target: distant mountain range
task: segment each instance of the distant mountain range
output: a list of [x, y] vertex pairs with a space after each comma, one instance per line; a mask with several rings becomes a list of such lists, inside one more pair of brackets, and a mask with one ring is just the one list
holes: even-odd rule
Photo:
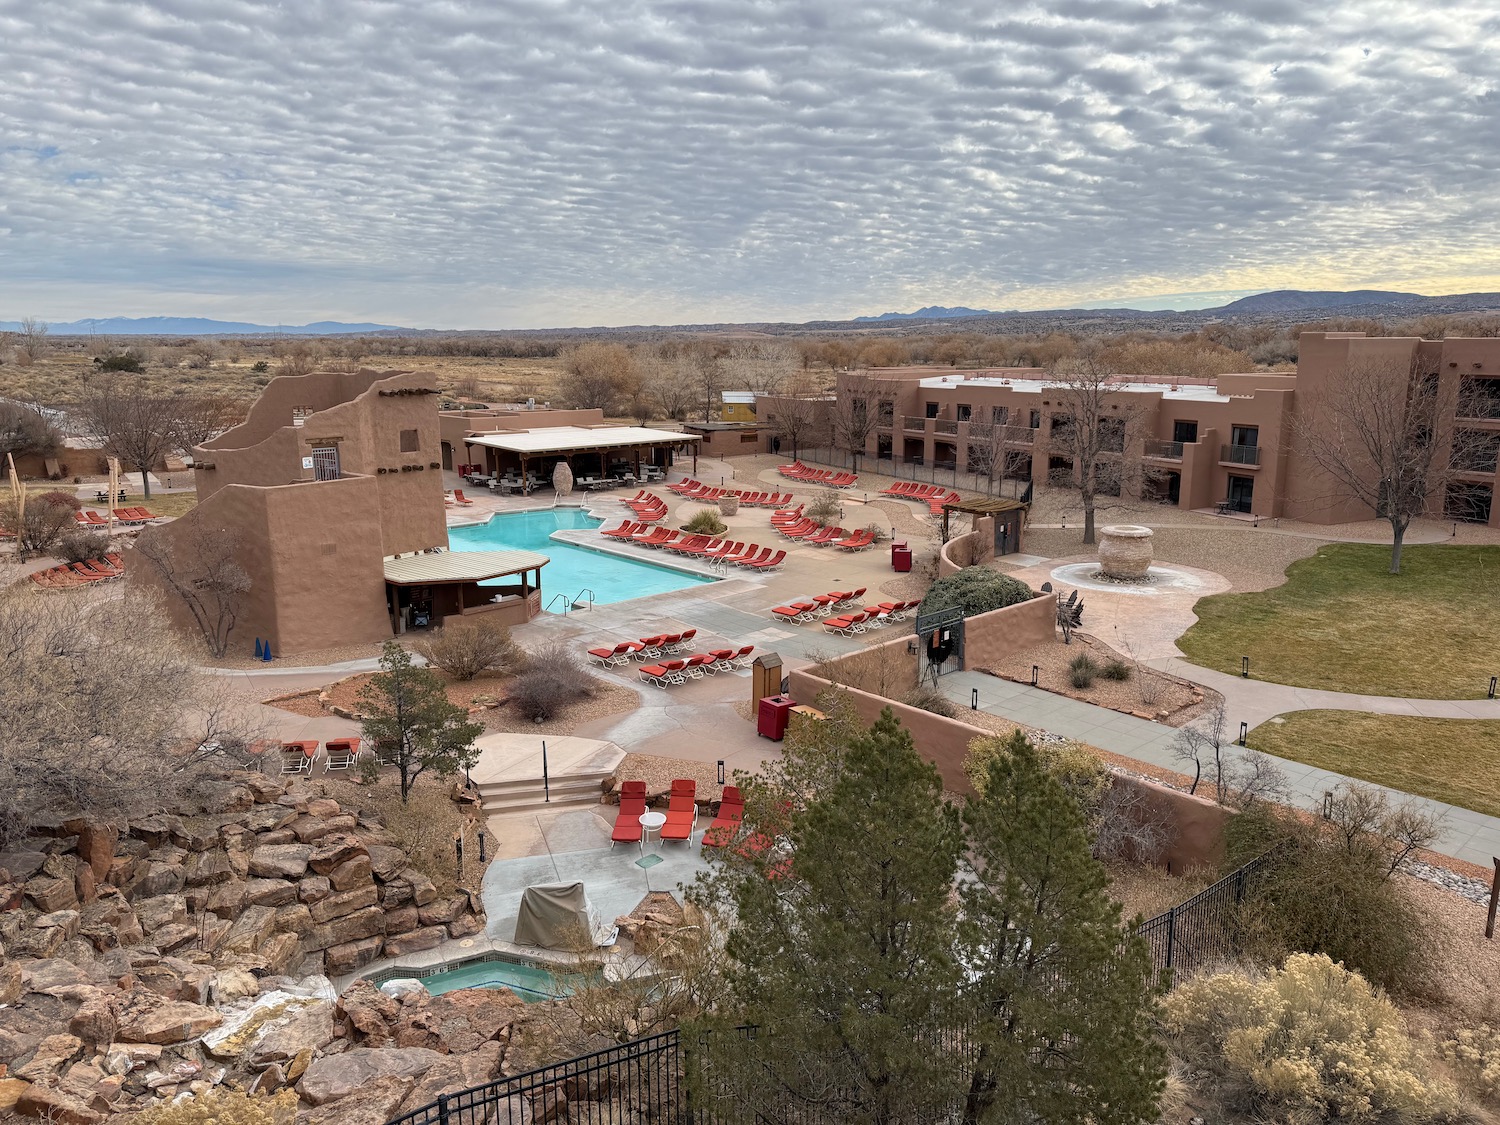
[[854, 323], [864, 323], [909, 320], [940, 319], [954, 319], [973, 316], [1002, 315], [996, 310], [978, 310], [965, 307], [951, 307], [929, 306], [910, 313], [888, 312], [875, 316], [864, 316], [852, 318]]
[[[232, 322], [193, 317], [158, 317], [136, 318], [115, 317], [48, 324], [51, 335], [137, 335], [148, 336], [171, 335], [181, 336], [210, 335], [300, 335], [315, 336], [385, 332], [409, 332], [413, 330], [385, 324], [323, 321], [300, 325], [283, 325], [273, 326], [244, 322]], [[18, 331], [21, 323], [0, 321], [0, 331]]]
[[1339, 309], [1355, 306], [1391, 304], [1444, 299], [1427, 297], [1421, 294], [1392, 291], [1360, 290], [1356, 291], [1315, 291], [1279, 290], [1252, 295], [1218, 307], [1200, 311], [1233, 313], [1256, 312], [1288, 312], [1309, 309]]

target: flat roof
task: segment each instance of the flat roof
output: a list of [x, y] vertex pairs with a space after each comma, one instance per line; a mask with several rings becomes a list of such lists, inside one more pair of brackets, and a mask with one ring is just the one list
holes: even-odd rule
[[[1017, 392], [1034, 394], [1050, 391], [1066, 390], [1069, 384], [1063, 380], [1010, 378], [998, 376], [968, 377], [943, 376], [921, 379], [919, 385], [924, 389], [961, 390], [966, 387], [986, 387], [1007, 388]], [[1220, 394], [1214, 386], [1192, 385], [1184, 383], [1131, 381], [1107, 383], [1109, 390], [1130, 393], [1159, 393], [1166, 399], [1223, 402], [1231, 402], [1231, 396]]]
[[386, 558], [383, 562], [385, 581], [399, 585], [418, 585], [481, 581], [538, 568], [550, 562], [549, 556], [525, 550], [479, 551], [450, 551], [431, 554], [424, 553], [395, 558]]
[[464, 439], [467, 444], [484, 446], [526, 455], [658, 444], [673, 444], [701, 440], [695, 435], [674, 431], [666, 431], [629, 426], [604, 426], [596, 428], [564, 426], [543, 428], [505, 433], [477, 434]]

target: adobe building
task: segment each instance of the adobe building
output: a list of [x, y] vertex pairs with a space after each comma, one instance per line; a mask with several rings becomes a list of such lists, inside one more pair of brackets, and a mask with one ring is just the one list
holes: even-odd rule
[[[1144, 380], [1121, 374], [1111, 381], [1119, 399], [1110, 406], [1135, 417], [1124, 427], [1116, 455], [1115, 492], [1190, 509], [1215, 507], [1241, 513], [1330, 524], [1375, 518], [1371, 508], [1348, 499], [1296, 446], [1293, 420], [1344, 371], [1399, 365], [1401, 370], [1463, 382], [1464, 416], [1440, 420], [1441, 427], [1476, 438], [1487, 453], [1467, 456], [1464, 469], [1433, 504], [1432, 514], [1500, 527], [1500, 510], [1491, 502], [1500, 479], [1500, 338], [1366, 338], [1362, 333], [1303, 332], [1297, 373], [1261, 372], [1223, 375], [1211, 380]], [[864, 450], [876, 472], [881, 462], [934, 466], [961, 472], [983, 472], [997, 443], [1007, 479], [1052, 481], [1073, 473], [1068, 453], [1051, 435], [1067, 418], [1062, 385], [1039, 369], [954, 370], [945, 366], [858, 370], [838, 375], [838, 395], [864, 398], [877, 419]]]
[[[226, 533], [234, 538], [236, 559], [251, 579], [232, 636], [232, 649], [249, 654], [256, 638], [269, 643], [273, 655], [388, 639], [412, 625], [436, 624], [453, 615], [492, 614], [504, 624], [521, 624], [541, 611], [541, 575], [548, 557], [527, 551], [448, 552], [435, 377], [429, 373], [358, 371], [276, 377], [264, 390], [243, 423], [192, 451], [199, 502], [186, 516], [142, 532], [143, 541], [159, 538], [186, 572], [192, 569], [196, 545]], [[159, 589], [180, 628], [196, 632], [190, 612], [144, 560], [129, 568], [130, 581]], [[513, 580], [496, 588], [478, 583], [507, 576]]]

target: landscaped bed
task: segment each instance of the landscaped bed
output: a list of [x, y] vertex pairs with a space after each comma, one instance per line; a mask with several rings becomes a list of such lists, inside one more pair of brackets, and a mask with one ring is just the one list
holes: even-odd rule
[[1248, 736], [1248, 746], [1267, 753], [1491, 815], [1500, 815], [1500, 722], [1385, 715], [1335, 710], [1313, 710], [1288, 713], [1258, 726]]
[[1194, 608], [1199, 620], [1176, 642], [1189, 659], [1203, 666], [1238, 675], [1242, 657], [1249, 655], [1251, 677], [1296, 686], [1367, 694], [1427, 698], [1476, 698], [1486, 694], [1500, 644], [1500, 547], [1414, 546], [1404, 549], [1401, 575], [1388, 574], [1389, 546], [1336, 544], [1322, 547], [1315, 556], [1290, 565], [1286, 584], [1259, 593], [1214, 595], [1200, 600]]

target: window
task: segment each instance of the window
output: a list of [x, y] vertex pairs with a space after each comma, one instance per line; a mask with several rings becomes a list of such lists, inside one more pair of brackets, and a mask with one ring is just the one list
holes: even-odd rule
[[996, 406], [991, 408], [991, 424], [998, 426], [1002, 426], [1008, 424], [1008, 407]]
[[[1101, 418], [1099, 422], [1101, 448], [1106, 451], [1115, 452], [1123, 452], [1124, 448], [1126, 426], [1123, 418]], [[1119, 495], [1118, 490], [1110, 495]]]
[[972, 408], [970, 404], [958, 404], [956, 410], [956, 420], [962, 422], [971, 420], [972, 414]]
[[1037, 409], [1031, 409], [1029, 416], [1029, 428], [1034, 430], [1040, 428], [1041, 424], [1041, 412]]
[[1258, 445], [1258, 427], [1250, 426], [1231, 426], [1231, 445], [1253, 448]]
[[939, 403], [935, 402], [925, 402], [925, 417], [929, 419], [934, 419], [938, 417], [939, 413]]
[[420, 450], [419, 433], [418, 429], [402, 429], [399, 436], [400, 446], [400, 452], [416, 452]]
[[1173, 424], [1173, 442], [1184, 444], [1197, 443], [1198, 422], [1194, 421], [1175, 420]]
[[292, 425], [299, 428], [305, 424], [305, 419], [314, 412], [311, 407], [303, 406], [296, 406], [291, 409]]
[[878, 408], [877, 421], [880, 426], [889, 428], [893, 425], [894, 415], [894, 402], [890, 400], [883, 400], [879, 402]]
[[746, 431], [741, 433], [740, 437], [740, 441], [743, 445], [747, 443], [752, 444], [757, 442], [759, 436], [757, 432], [753, 431]]

